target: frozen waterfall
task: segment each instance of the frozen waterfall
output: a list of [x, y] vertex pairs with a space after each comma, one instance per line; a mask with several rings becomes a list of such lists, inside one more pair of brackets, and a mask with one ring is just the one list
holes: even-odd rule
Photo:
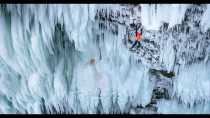
[[[0, 113], [21, 113], [19, 114], [34, 113], [38, 114], [45, 113], [60, 113], [79, 114], [83, 113], [94, 114], [114, 114], [127, 113], [132, 114], [167, 113], [210, 113], [210, 74], [209, 54], [210, 52], [210, 23], [209, 25], [210, 15], [210, 5], [174, 4], [151, 4], [153, 5], [142, 4], [136, 5], [104, 4], [44, 4], [30, 4], [24, 5], [16, 4], [2, 5], [0, 7], [0, 101]], [[127, 29], [134, 19], [142, 24], [143, 30], [141, 46], [134, 51], [130, 51], [126, 42], [127, 38]], [[185, 110], [180, 112], [180, 108]]]

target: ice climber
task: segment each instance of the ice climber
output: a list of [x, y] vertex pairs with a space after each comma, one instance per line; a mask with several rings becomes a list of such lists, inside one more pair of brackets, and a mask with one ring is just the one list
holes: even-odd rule
[[140, 29], [140, 25], [138, 26], [137, 24], [136, 26], [135, 37], [135, 41], [131, 48], [132, 49], [138, 44], [139, 47], [140, 43], [140, 42], [142, 38], [142, 28], [141, 31], [138, 31], [139, 27]]

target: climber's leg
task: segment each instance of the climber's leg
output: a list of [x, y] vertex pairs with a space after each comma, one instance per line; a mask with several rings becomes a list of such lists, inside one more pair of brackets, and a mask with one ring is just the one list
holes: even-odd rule
[[138, 42], [136, 41], [135, 41], [131, 48], [131, 49], [135, 47]]

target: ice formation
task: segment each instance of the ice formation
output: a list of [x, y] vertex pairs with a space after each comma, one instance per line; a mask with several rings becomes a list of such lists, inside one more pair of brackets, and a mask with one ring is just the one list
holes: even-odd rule
[[[78, 114], [83, 113], [96, 114], [114, 114], [127, 113], [131, 114], [154, 113], [210, 113], [209, 103], [210, 97], [210, 66], [209, 61], [210, 45], [210, 26], [209, 22], [210, 16], [210, 5], [177, 4], [153, 5], [142, 4], [136, 5], [127, 4], [122, 5], [100, 4], [58, 4], [48, 4], [43, 5], [39, 4], [29, 4], [27, 5], [11, 4], [9, 5], [0, 5], [0, 90], [0, 113], [19, 113], [23, 114], [28, 113], [61, 113]], [[126, 41], [127, 28], [133, 19], [138, 19], [134, 22], [141, 22], [143, 27], [143, 39], [141, 42], [141, 46], [134, 51], [129, 50], [129, 45]]]

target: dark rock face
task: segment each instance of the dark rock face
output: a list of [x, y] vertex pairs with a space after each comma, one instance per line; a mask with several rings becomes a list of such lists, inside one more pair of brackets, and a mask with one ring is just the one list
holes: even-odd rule
[[171, 78], [175, 76], [175, 73], [173, 72], [168, 72], [163, 70], [159, 70], [151, 69], [150, 71], [151, 73], [156, 75], [161, 74], [161, 75], [166, 77]]

